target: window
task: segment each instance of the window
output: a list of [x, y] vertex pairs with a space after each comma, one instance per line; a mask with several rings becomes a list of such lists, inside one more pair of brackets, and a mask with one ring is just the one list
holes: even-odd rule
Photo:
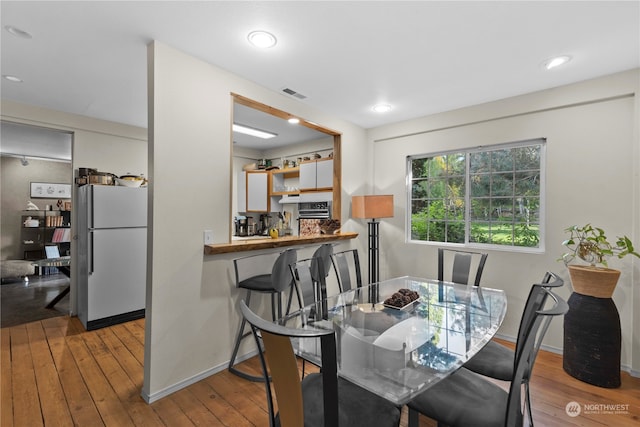
[[545, 139], [536, 139], [522, 142], [408, 157], [408, 185], [409, 203], [411, 207], [409, 239], [415, 241], [442, 242], [475, 246], [490, 245], [505, 247], [540, 248], [543, 232], [541, 217], [543, 204]]

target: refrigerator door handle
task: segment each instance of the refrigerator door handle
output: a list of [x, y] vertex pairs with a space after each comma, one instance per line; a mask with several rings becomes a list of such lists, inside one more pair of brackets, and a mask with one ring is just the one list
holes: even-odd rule
[[89, 188], [89, 192], [87, 194], [87, 204], [88, 216], [87, 214], [89, 224], [87, 225], [91, 228], [94, 227], [94, 211], [93, 207], [94, 199], [94, 186], [90, 184]]
[[89, 275], [93, 274], [94, 268], [94, 250], [93, 252], [94, 244], [94, 235], [93, 231], [89, 231], [88, 252], [88, 273]]

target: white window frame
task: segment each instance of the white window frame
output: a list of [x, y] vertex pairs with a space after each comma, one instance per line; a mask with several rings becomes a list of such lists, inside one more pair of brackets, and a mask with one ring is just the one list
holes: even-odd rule
[[[407, 202], [405, 229], [406, 242], [410, 243], [451, 247], [470, 248], [513, 252], [536, 253], [545, 253], [546, 205], [546, 138], [535, 138], [526, 140], [513, 142], [443, 151], [407, 156], [406, 161], [406, 204]], [[470, 230], [471, 224], [470, 215], [471, 203], [470, 166], [469, 157], [470, 153], [487, 152], [533, 145], [540, 145], [540, 159], [539, 226], [539, 241], [537, 247], [531, 247], [470, 242]], [[456, 153], [464, 153], [466, 157], [465, 166], [465, 212], [464, 216], [465, 232], [465, 243], [460, 243], [429, 241], [412, 239], [412, 186], [413, 182], [412, 169], [412, 161], [427, 158], [442, 156]]]

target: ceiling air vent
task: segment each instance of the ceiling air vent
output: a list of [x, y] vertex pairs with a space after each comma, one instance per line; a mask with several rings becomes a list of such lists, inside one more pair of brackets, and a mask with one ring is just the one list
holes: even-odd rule
[[287, 94], [296, 98], [301, 99], [305, 99], [308, 97], [304, 95], [293, 90], [289, 88], [283, 88], [282, 91]]

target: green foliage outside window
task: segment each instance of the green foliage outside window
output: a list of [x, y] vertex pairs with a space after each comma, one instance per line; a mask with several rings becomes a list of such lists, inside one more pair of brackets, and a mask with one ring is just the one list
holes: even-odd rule
[[425, 157], [410, 157], [411, 240], [458, 243], [475, 243], [527, 247], [538, 247], [540, 242], [541, 160], [542, 140], [534, 144], [520, 145], [490, 149], [446, 153]]

